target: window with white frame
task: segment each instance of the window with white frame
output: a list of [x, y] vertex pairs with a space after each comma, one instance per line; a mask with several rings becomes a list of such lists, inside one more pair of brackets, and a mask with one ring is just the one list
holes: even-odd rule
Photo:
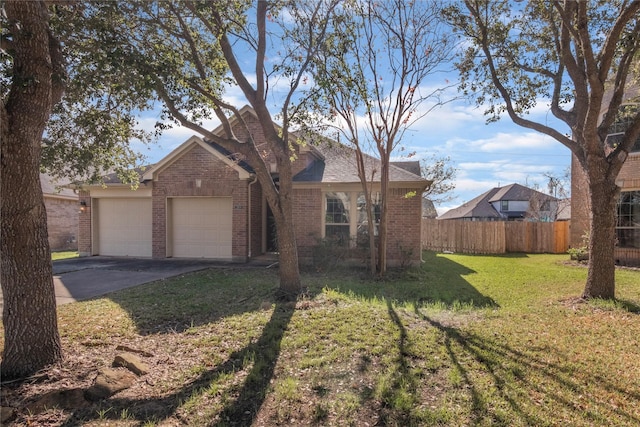
[[625, 191], [621, 192], [617, 208], [617, 220], [616, 233], [618, 246], [622, 248], [640, 248], [640, 191]]
[[350, 231], [350, 216], [351, 206], [349, 193], [345, 192], [330, 192], [325, 194], [325, 237], [334, 240], [340, 244], [347, 245], [349, 241]]
[[[338, 243], [346, 246], [355, 242], [356, 238], [364, 237], [368, 236], [368, 219], [366, 211], [366, 204], [365, 197], [363, 192], [351, 191], [353, 192], [329, 192], [325, 193], [325, 238], [332, 239]], [[372, 193], [373, 219], [375, 223], [374, 231], [374, 235], [377, 235], [380, 213], [381, 199], [379, 193]]]

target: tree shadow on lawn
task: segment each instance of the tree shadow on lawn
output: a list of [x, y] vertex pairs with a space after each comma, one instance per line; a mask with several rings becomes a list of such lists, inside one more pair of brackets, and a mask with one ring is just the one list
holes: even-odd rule
[[[636, 401], [640, 400], [640, 394], [637, 390], [621, 389], [607, 377], [605, 372], [597, 374], [565, 364], [549, 362], [548, 354], [555, 354], [558, 361], [565, 358], [552, 346], [516, 349], [496, 338], [492, 338], [443, 324], [416, 308], [415, 313], [440, 331], [444, 337], [444, 346], [453, 368], [460, 376], [471, 396], [471, 425], [484, 424], [508, 425], [514, 422], [512, 415], [501, 414], [494, 409], [500, 405], [497, 399], [506, 403], [511, 411], [505, 413], [516, 414], [525, 425], [546, 425], [550, 420], [541, 418], [527, 407], [538, 408], [548, 406], [550, 401], [565, 408], [571, 415], [571, 419], [594, 425], [607, 425], [607, 412], [614, 413], [627, 425], [640, 425], [640, 418], [631, 411], [624, 411], [624, 405], [617, 406], [596, 398], [600, 395], [606, 396], [612, 391], [627, 396]], [[481, 381], [479, 375], [486, 375], [493, 388], [493, 394], [475, 384]], [[537, 401], [531, 402], [531, 396], [539, 396]], [[589, 390], [595, 385], [597, 391]], [[586, 397], [586, 404], [580, 401]]]
[[128, 312], [140, 335], [148, 335], [183, 332], [188, 329], [207, 324], [226, 317], [261, 310], [261, 306], [272, 302], [278, 281], [277, 271], [232, 267], [230, 268], [217, 268], [185, 274], [175, 278], [153, 282], [107, 295], [109, 299]]
[[390, 300], [397, 304], [410, 303], [419, 306], [434, 304], [442, 308], [459, 308], [463, 307], [476, 309], [500, 307], [493, 299], [481, 293], [463, 277], [475, 273], [472, 269], [433, 252], [424, 251], [422, 266], [405, 270], [389, 270], [387, 277], [382, 280], [375, 280], [371, 279], [368, 272], [361, 270], [361, 278], [347, 278], [337, 286], [327, 285], [325, 281], [314, 279], [320, 283], [311, 292], [320, 292], [322, 287], [349, 294], [369, 300], [378, 299]]
[[242, 384], [230, 391], [232, 397], [221, 410], [215, 410], [219, 415], [213, 425], [228, 426], [244, 426], [251, 425], [264, 401], [280, 354], [282, 339], [295, 310], [295, 302], [277, 302], [270, 319], [263, 329], [260, 337], [243, 348], [230, 354], [226, 361], [209, 370], [205, 371], [173, 393], [156, 399], [112, 398], [102, 401], [107, 408], [113, 408], [117, 410], [98, 411], [94, 405], [86, 409], [79, 409], [67, 420], [64, 426], [71, 426], [94, 419], [121, 419], [121, 410], [126, 412], [128, 420], [136, 420], [142, 423], [150, 421], [157, 423], [174, 415], [178, 409], [191, 399], [202, 395], [210, 390], [210, 386], [219, 378], [229, 375], [233, 375], [245, 370], [248, 363], [252, 364]]
[[[156, 398], [111, 398], [87, 408], [76, 410], [68, 419], [65, 425], [69, 426], [95, 419], [120, 419], [122, 410], [126, 410], [129, 420], [160, 422], [176, 415], [176, 411], [192, 399], [206, 394], [218, 378], [248, 371], [241, 383], [228, 392], [231, 397], [222, 409], [213, 410], [217, 425], [249, 425], [254, 421], [266, 397], [280, 352], [281, 341], [295, 310], [295, 304], [276, 301], [272, 315], [257, 338], [244, 347], [231, 353], [226, 360], [203, 372], [171, 394]], [[109, 298], [129, 313], [141, 335], [177, 333], [230, 316], [260, 310], [262, 305], [273, 302], [277, 279], [277, 274], [264, 271], [249, 272], [231, 268], [189, 274], [161, 283], [156, 282], [109, 295]], [[392, 394], [408, 386], [415, 389], [420, 381], [409, 368], [405, 347], [408, 337], [401, 320], [393, 308], [394, 303], [413, 303], [416, 308], [431, 303], [443, 304], [449, 308], [461, 303], [471, 308], [497, 307], [496, 303], [476, 290], [463, 276], [475, 272], [444, 257], [429, 255], [422, 268], [402, 273], [392, 273], [388, 280], [376, 281], [360, 279], [341, 281], [341, 290], [366, 299], [385, 298], [390, 318], [400, 329], [400, 335], [397, 383], [388, 392]], [[322, 291], [323, 286], [311, 284], [310, 294]], [[410, 422], [412, 418], [405, 418], [400, 414], [400, 419]], [[116, 410], [101, 411], [102, 407]], [[397, 412], [390, 417], [397, 419]], [[247, 361], [253, 364], [247, 369]]]

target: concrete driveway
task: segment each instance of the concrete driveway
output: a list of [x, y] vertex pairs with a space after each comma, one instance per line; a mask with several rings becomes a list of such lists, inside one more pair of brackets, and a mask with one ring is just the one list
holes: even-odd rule
[[[214, 267], [222, 267], [236, 264], [208, 260], [194, 259], [147, 259], [94, 256], [53, 261], [53, 275], [56, 299], [58, 305], [103, 295], [108, 293], [142, 284], [191, 272]], [[0, 293], [0, 311], [2, 308], [2, 299]]]

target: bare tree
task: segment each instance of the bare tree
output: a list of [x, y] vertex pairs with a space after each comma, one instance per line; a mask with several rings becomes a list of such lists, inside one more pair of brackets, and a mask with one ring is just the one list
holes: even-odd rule
[[[315, 81], [324, 96], [318, 98], [330, 112], [331, 116], [339, 120], [346, 139], [356, 149], [358, 171], [365, 195], [369, 228], [369, 236], [373, 236], [372, 185], [379, 180], [381, 200], [376, 263], [373, 242], [370, 242], [372, 269], [376, 264], [378, 275], [385, 275], [387, 267], [387, 235], [390, 161], [392, 154], [400, 145], [405, 131], [414, 123], [443, 102], [441, 97], [447, 84], [434, 88], [426, 86], [426, 79], [444, 68], [451, 55], [454, 44], [440, 18], [441, 5], [438, 1], [422, 2], [396, 0], [380, 2], [370, 0], [361, 2], [351, 2], [343, 5], [344, 16], [334, 24], [337, 28], [315, 66]], [[367, 176], [364, 158], [370, 147], [380, 158], [380, 168]]]

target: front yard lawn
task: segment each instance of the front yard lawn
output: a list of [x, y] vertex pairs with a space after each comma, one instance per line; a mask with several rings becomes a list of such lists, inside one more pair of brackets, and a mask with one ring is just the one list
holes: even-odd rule
[[[3, 385], [2, 406], [16, 406], [15, 425], [163, 426], [247, 425], [426, 426], [553, 426], [640, 425], [640, 271], [617, 270], [617, 302], [579, 301], [587, 269], [567, 263], [568, 256], [544, 255], [478, 256], [425, 253], [422, 269], [391, 273], [388, 281], [370, 281], [362, 271], [338, 271], [304, 274], [303, 281], [309, 292], [295, 304], [276, 301], [277, 273], [271, 269], [213, 269], [145, 285], [84, 302], [59, 307], [59, 325], [66, 354], [65, 361], [24, 383]], [[110, 367], [119, 345], [145, 352], [140, 356], [150, 367], [150, 372], [137, 378], [133, 386], [102, 401], [71, 409], [53, 408], [41, 412], [27, 409], [32, 401], [52, 390], [90, 387], [99, 368]]]

